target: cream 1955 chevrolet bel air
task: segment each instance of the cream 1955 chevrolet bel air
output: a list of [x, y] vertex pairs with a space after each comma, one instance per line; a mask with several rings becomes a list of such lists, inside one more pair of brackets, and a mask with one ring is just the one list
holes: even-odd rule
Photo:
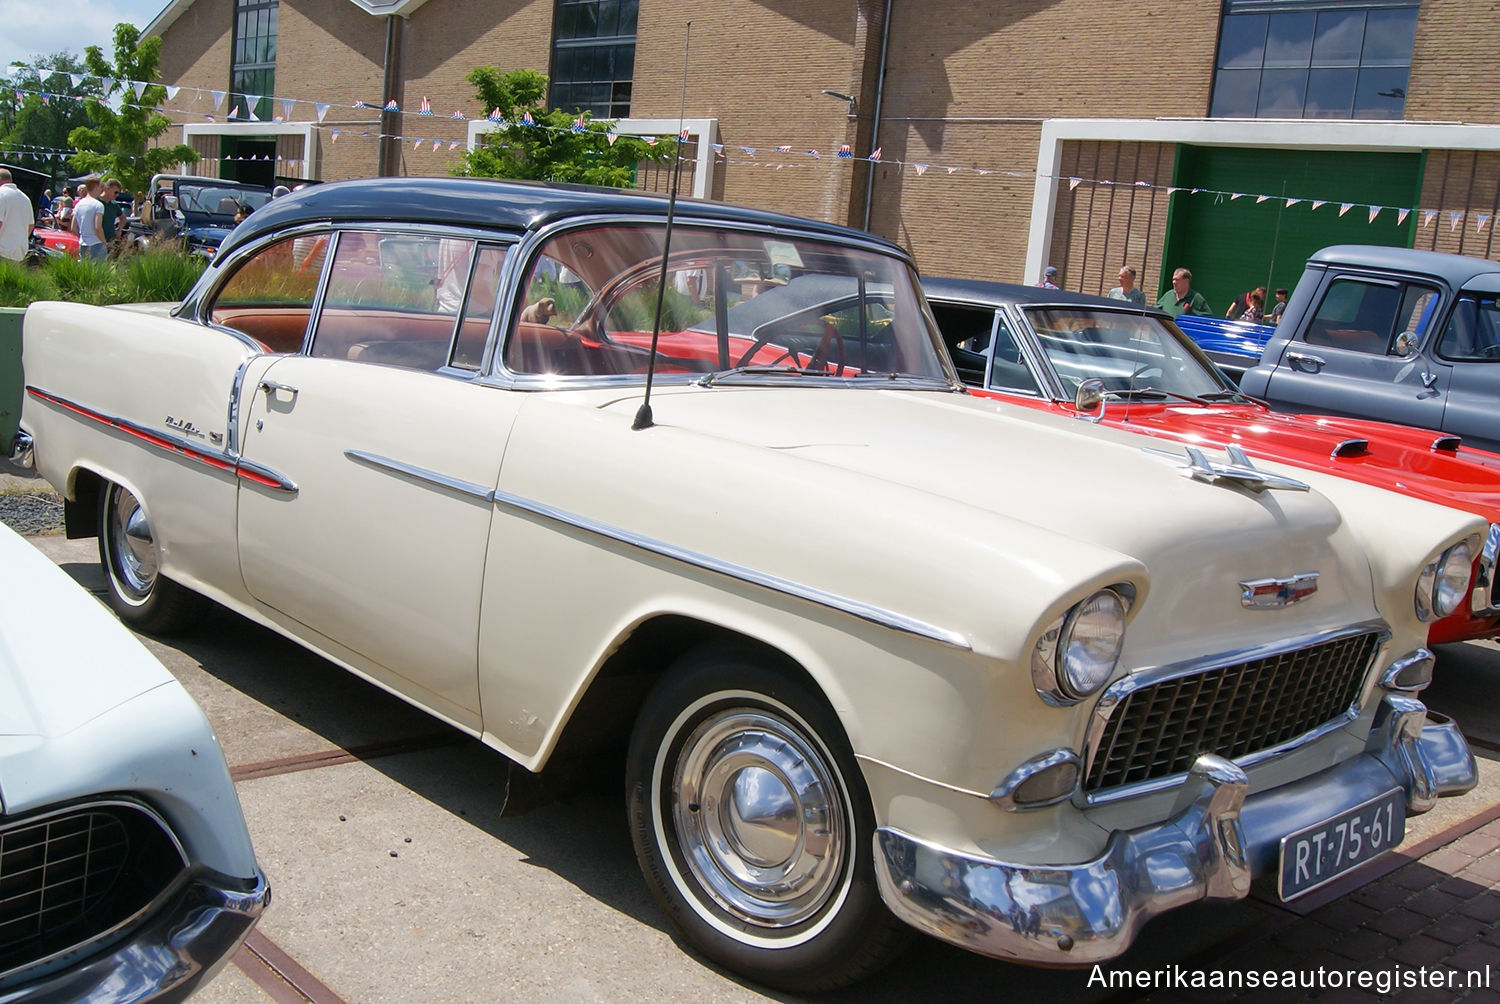
[[[1474, 784], [1474, 763], [1459, 732], [1417, 700], [1431, 673], [1425, 622], [1461, 604], [1484, 523], [1466, 514], [1322, 475], [1187, 449], [967, 395], [954, 376], [906, 255], [869, 234], [754, 211], [636, 195], [454, 179], [386, 179], [318, 186], [267, 205], [239, 227], [181, 306], [125, 309], [39, 303], [25, 317], [23, 428], [40, 470], [65, 495], [70, 535], [98, 535], [112, 605], [143, 631], [180, 626], [205, 596], [294, 639], [534, 769], [617, 738], [625, 745], [628, 820], [646, 883], [689, 946], [763, 983], [805, 991], [851, 982], [880, 966], [911, 927], [992, 957], [1052, 965], [1089, 964], [1124, 952], [1149, 917], [1196, 900], [1243, 898], [1256, 877], [1288, 899], [1328, 882], [1401, 841], [1406, 817]], [[830, 290], [853, 292], [829, 313]]]

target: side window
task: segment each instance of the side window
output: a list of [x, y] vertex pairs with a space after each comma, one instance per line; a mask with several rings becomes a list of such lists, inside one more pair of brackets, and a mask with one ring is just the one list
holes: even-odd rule
[[245, 261], [219, 290], [207, 313], [212, 323], [237, 330], [257, 340], [270, 352], [293, 353], [300, 351], [308, 328], [312, 305], [326, 256], [329, 235], [320, 235], [285, 239], [267, 246]]
[[1438, 353], [1444, 358], [1459, 361], [1500, 361], [1500, 303], [1494, 298], [1482, 298], [1464, 297], [1456, 303], [1452, 316], [1439, 342]]
[[993, 357], [989, 385], [992, 389], [1035, 396], [1039, 394], [1039, 389], [1032, 371], [1026, 363], [1004, 315], [1000, 314], [994, 338]]
[[1395, 339], [1402, 334], [1414, 334], [1420, 339], [1430, 323], [1432, 311], [1437, 301], [1436, 290], [1425, 286], [1340, 277], [1332, 282], [1305, 334], [1307, 343], [1384, 356], [1393, 351]]
[[985, 357], [984, 352], [988, 345], [995, 320], [995, 310], [929, 301], [930, 307], [961, 381], [968, 385], [978, 386], [984, 382]]
[[509, 249], [500, 247], [482, 247], [478, 253], [450, 363], [454, 367], [476, 371], [481, 363], [484, 346], [496, 307], [501, 271]]
[[311, 353], [314, 357], [346, 359], [431, 370], [442, 368], [449, 358], [464, 294], [474, 260], [475, 241], [462, 239], [349, 231], [339, 234], [320, 314], [316, 321]]

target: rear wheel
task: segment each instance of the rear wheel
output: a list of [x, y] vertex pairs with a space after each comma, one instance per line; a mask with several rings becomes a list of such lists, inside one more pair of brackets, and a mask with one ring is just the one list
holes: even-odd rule
[[100, 513], [99, 546], [110, 605], [124, 622], [135, 629], [152, 633], [169, 633], [182, 628], [192, 621], [201, 601], [200, 597], [160, 574], [161, 554], [145, 508], [129, 490], [112, 482], [103, 494]]
[[880, 901], [872, 865], [874, 823], [868, 795], [836, 718], [823, 700], [787, 670], [756, 653], [715, 648], [684, 657], [653, 691], [634, 730], [627, 769], [630, 826], [637, 855], [653, 895], [687, 942], [713, 961], [768, 985], [801, 992], [826, 990], [863, 979], [887, 963], [909, 932]]

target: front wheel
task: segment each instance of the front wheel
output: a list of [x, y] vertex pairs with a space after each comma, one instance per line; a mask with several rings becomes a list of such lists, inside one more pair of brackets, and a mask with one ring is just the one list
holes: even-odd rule
[[636, 854], [654, 897], [685, 939], [711, 960], [767, 985], [800, 992], [823, 991], [861, 980], [887, 963], [910, 932], [880, 902], [872, 865], [874, 822], [867, 792], [836, 718], [823, 700], [790, 672], [757, 654], [714, 648], [684, 657], [653, 690], [634, 730], [627, 766], [629, 822]]
[[111, 482], [101, 499], [99, 538], [100, 561], [104, 571], [109, 602], [122, 621], [132, 628], [149, 633], [169, 633], [187, 626], [196, 613], [200, 597], [160, 574], [161, 552], [145, 508], [129, 489]]

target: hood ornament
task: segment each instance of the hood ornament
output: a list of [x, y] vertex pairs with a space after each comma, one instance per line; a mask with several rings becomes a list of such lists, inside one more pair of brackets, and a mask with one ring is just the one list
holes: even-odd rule
[[1248, 609], [1277, 609], [1290, 606], [1316, 593], [1319, 572], [1307, 572], [1287, 577], [1240, 581], [1238, 584], [1242, 589], [1241, 604]]
[[[1229, 464], [1210, 460], [1201, 449], [1191, 446], [1185, 447], [1187, 464], [1178, 468], [1195, 480], [1213, 484], [1225, 482], [1256, 492], [1272, 489], [1305, 492], [1310, 491], [1310, 485], [1291, 478], [1259, 470], [1239, 446], [1231, 445], [1226, 448]], [[1184, 460], [1183, 455], [1167, 450], [1147, 448], [1146, 452], [1178, 461]]]

